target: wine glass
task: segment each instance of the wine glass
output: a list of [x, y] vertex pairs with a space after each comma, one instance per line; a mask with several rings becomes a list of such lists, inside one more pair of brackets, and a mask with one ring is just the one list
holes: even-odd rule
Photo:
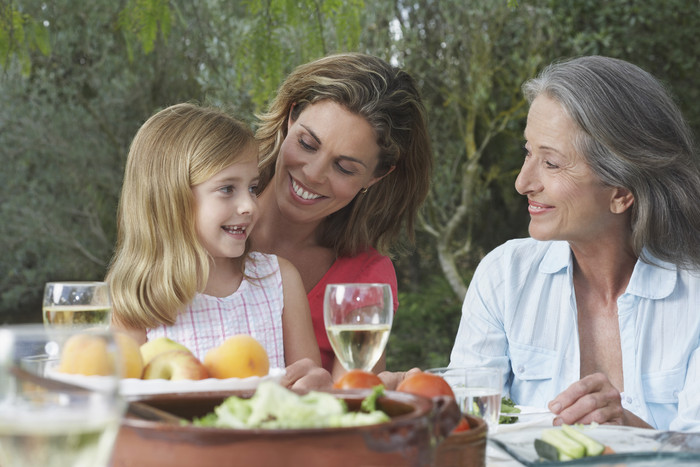
[[43, 304], [43, 318], [45, 325], [50, 327], [63, 326], [81, 327], [92, 326], [107, 328], [110, 324], [112, 308], [109, 286], [106, 282], [50, 282], [45, 285]]
[[[41, 324], [0, 326], [0, 464], [4, 467], [31, 467], [86, 466], [106, 467], [109, 462], [126, 403], [119, 395], [120, 356], [111, 332], [105, 329], [80, 330], [77, 338], [75, 328], [48, 328]], [[93, 372], [95, 376], [65, 373], [78, 368], [85, 373]]]
[[329, 340], [336, 356], [346, 370], [355, 369], [370, 371], [381, 357], [387, 343], [393, 319], [393, 306], [392, 293], [388, 284], [328, 284], [325, 291], [324, 302], [324, 321]]

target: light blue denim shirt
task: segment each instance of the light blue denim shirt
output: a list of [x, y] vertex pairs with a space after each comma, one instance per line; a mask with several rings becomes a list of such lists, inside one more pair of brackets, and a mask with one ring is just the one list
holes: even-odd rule
[[[542, 242], [529, 238], [508, 241], [488, 254], [478, 266], [465, 297], [461, 320], [451, 356], [450, 366], [492, 365], [502, 369], [505, 393], [520, 405], [545, 407], [549, 401], [580, 378], [580, 354], [571, 252], [568, 243], [561, 241]], [[617, 300], [624, 382], [623, 406], [660, 430], [700, 431], [700, 274], [677, 269], [674, 265], [657, 261], [658, 267], [638, 260], [626, 290]]]

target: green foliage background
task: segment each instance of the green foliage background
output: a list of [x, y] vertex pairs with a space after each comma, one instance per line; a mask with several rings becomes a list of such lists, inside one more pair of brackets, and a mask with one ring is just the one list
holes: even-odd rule
[[700, 6], [697, 0], [536, 0], [528, 1], [484, 0], [347, 1], [335, 0], [253, 0], [241, 1], [123, 0], [118, 2], [63, 0], [0, 0], [0, 319], [0, 323], [41, 321], [40, 298], [46, 280], [101, 279], [110, 258], [115, 237], [115, 217], [123, 167], [131, 139], [142, 122], [156, 110], [179, 101], [195, 101], [223, 106], [252, 124], [285, 75], [296, 65], [330, 52], [354, 50], [372, 53], [405, 67], [419, 82], [426, 101], [436, 161], [433, 189], [424, 210], [415, 248], [396, 251], [395, 263], [400, 282], [400, 305], [388, 349], [387, 362], [389, 369], [446, 366], [458, 324], [463, 293], [481, 256], [508, 238], [527, 235], [527, 212], [512, 186], [521, 162], [522, 129], [526, 110], [518, 85], [552, 59], [584, 54], [602, 54], [628, 59], [660, 77], [674, 93], [697, 135], [700, 128], [699, 73]]

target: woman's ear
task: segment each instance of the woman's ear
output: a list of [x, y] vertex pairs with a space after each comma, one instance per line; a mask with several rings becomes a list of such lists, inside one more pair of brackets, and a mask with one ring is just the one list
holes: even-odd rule
[[287, 120], [287, 132], [293, 124], [296, 119], [294, 117], [294, 112], [297, 104], [296, 103], [292, 103], [289, 110]]
[[633, 205], [634, 201], [634, 197], [630, 190], [623, 188], [615, 188], [611, 200], [611, 212], [618, 214], [622, 214]]
[[368, 184], [367, 183], [367, 188], [371, 186], [379, 181], [395, 170], [396, 166], [392, 165], [386, 173], [378, 177], [372, 178]]

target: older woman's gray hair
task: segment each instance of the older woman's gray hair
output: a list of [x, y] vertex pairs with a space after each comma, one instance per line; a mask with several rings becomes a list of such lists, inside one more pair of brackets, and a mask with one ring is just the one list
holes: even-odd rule
[[588, 56], [555, 63], [544, 69], [539, 76], [524, 83], [522, 90], [530, 103], [541, 93], [558, 102], [581, 130], [574, 138], [574, 145], [579, 153], [583, 155], [592, 169], [606, 185], [629, 189], [634, 197], [631, 220], [633, 248], [642, 260], [649, 261], [650, 257], [644, 257], [643, 247], [656, 258], [687, 268], [700, 268], [700, 171], [691, 132], [674, 100], [660, 82], [641, 68], [619, 59], [597, 56]]

